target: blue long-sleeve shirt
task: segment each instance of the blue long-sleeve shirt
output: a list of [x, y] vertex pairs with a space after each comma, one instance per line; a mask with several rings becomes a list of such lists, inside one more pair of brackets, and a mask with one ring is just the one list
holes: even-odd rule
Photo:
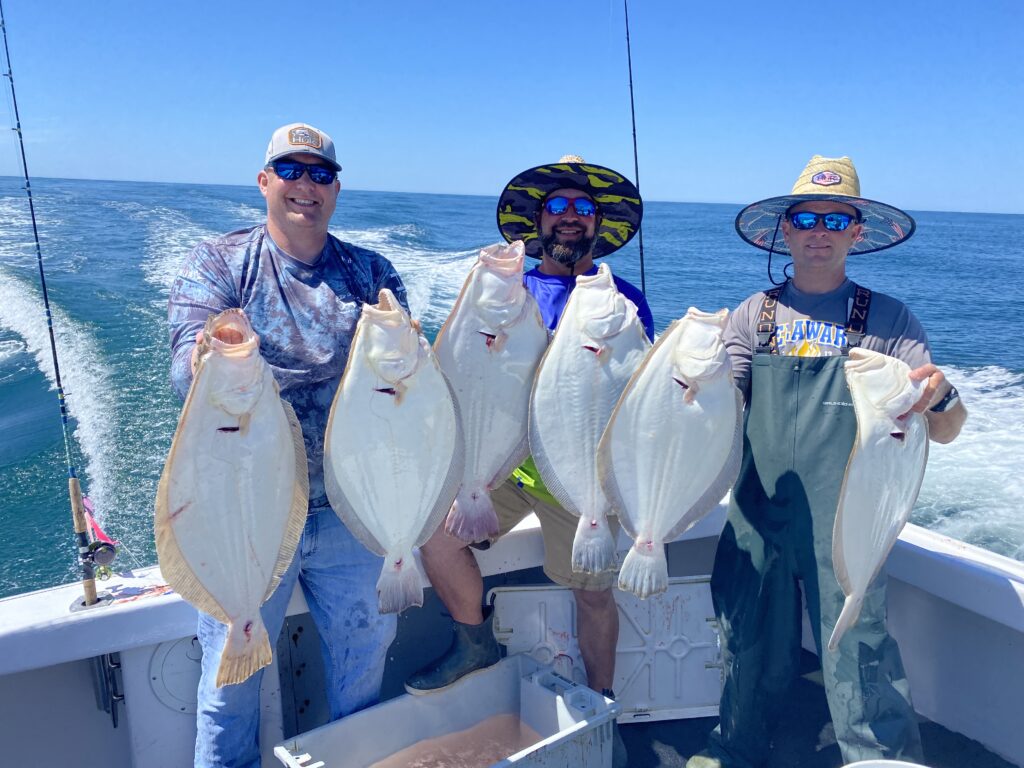
[[[543, 274], [537, 267], [526, 272], [524, 276], [524, 285], [537, 301], [545, 324], [551, 331], [555, 329], [567, 302], [576, 285], [576, 279], [579, 275], [568, 276]], [[617, 289], [637, 307], [638, 316], [645, 329], [648, 338], [653, 341], [655, 333], [652, 312], [643, 293], [639, 289], [620, 277], [613, 275], [612, 277]], [[582, 275], [591, 276], [597, 273], [598, 267], [594, 266]]]
[[200, 243], [190, 254], [171, 289], [168, 314], [172, 354], [171, 384], [183, 400], [192, 381], [191, 358], [197, 332], [202, 329], [208, 316], [229, 308], [242, 308], [260, 339], [260, 353], [271, 367], [283, 399], [292, 404], [303, 431], [309, 471], [311, 507], [327, 505], [323, 479], [324, 437], [331, 404], [347, 361], [350, 346], [363, 303], [376, 303], [379, 290], [388, 287], [407, 310], [408, 304], [404, 285], [389, 261], [377, 253], [328, 237], [323, 251], [312, 266], [292, 258], [273, 242], [264, 224]]

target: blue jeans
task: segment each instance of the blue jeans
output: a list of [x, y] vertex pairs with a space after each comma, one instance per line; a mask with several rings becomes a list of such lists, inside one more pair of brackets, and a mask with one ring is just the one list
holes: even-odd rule
[[[319, 632], [326, 673], [327, 697], [332, 721], [378, 702], [386, 654], [396, 632], [397, 617], [378, 614], [376, 584], [383, 560], [362, 547], [329, 507], [311, 508], [295, 558], [274, 594], [262, 606], [261, 613], [273, 646], [280, 633], [291, 594], [298, 579]], [[207, 614], [200, 614], [197, 634], [203, 650], [202, 671], [198, 689], [197, 730], [195, 764], [197, 768], [259, 768], [260, 671], [242, 683], [217, 688], [215, 681], [227, 627]]]

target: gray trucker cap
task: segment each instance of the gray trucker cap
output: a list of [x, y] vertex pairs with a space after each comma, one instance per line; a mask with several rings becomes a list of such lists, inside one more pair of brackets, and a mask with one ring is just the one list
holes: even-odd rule
[[307, 154], [321, 158], [337, 171], [341, 171], [341, 166], [337, 163], [333, 141], [328, 135], [318, 129], [303, 123], [292, 123], [279, 128], [274, 132], [267, 149], [265, 161], [265, 165], [284, 156], [299, 154]]

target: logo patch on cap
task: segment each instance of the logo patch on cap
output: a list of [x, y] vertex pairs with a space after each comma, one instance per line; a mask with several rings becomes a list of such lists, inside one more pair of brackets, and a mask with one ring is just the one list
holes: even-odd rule
[[322, 141], [319, 133], [304, 126], [299, 126], [290, 130], [288, 136], [289, 144], [295, 146], [304, 146], [318, 150], [322, 148]]
[[823, 171], [814, 175], [811, 180], [811, 183], [822, 186], [829, 186], [839, 184], [842, 182], [842, 177], [837, 173], [830, 171]]

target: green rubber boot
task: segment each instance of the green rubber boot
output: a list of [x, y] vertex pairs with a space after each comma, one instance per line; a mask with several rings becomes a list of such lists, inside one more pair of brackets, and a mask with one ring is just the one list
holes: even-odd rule
[[476, 626], [453, 621], [453, 640], [447, 651], [439, 657], [409, 677], [405, 683], [405, 689], [409, 694], [422, 695], [446, 689], [463, 677], [490, 667], [500, 660], [499, 648], [492, 631], [492, 609], [487, 609], [484, 621]]

